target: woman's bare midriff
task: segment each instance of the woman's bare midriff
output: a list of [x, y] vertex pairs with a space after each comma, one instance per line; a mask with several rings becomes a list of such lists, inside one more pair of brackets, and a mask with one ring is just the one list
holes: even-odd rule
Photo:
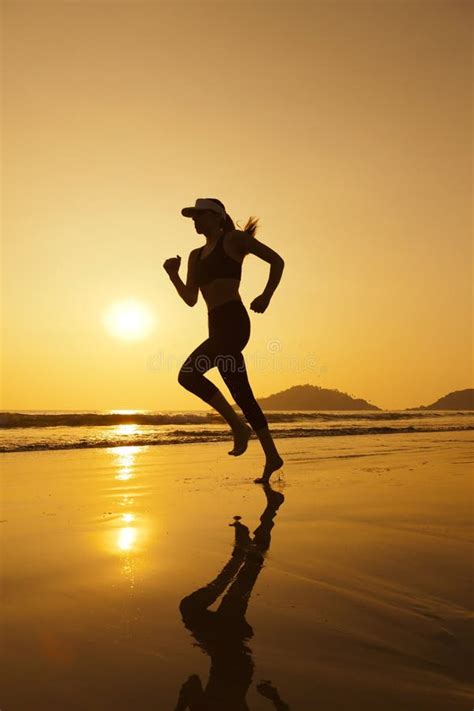
[[211, 282], [200, 287], [202, 294], [207, 306], [208, 311], [228, 301], [235, 300], [241, 300], [239, 292], [240, 279], [227, 277], [223, 278], [216, 278]]

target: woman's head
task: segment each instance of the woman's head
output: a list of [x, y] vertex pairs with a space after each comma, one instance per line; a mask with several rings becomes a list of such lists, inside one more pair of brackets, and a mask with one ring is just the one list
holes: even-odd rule
[[[221, 228], [224, 233], [235, 230], [235, 225], [232, 219], [227, 213], [224, 204], [216, 198], [203, 198], [196, 200], [195, 207], [189, 208], [183, 208], [181, 212], [185, 216], [192, 217], [198, 231], [204, 231], [207, 229]], [[256, 233], [258, 218], [250, 217], [242, 231], [248, 232], [253, 237]]]

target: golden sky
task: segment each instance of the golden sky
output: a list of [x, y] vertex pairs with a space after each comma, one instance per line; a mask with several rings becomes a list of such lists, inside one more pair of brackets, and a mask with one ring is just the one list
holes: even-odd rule
[[[286, 271], [265, 314], [251, 312], [252, 334], [244, 353], [256, 398], [299, 384], [336, 388], [389, 410], [430, 403], [450, 391], [472, 387], [472, 3], [449, 1], [234, 2], [46, 1], [3, 2], [2, 373], [2, 409], [197, 409], [209, 407], [177, 384], [177, 371], [186, 357], [207, 335], [207, 311], [201, 296], [193, 309], [182, 302], [161, 265], [166, 258], [181, 254], [183, 280], [188, 252], [205, 242], [179, 210], [199, 197], [218, 197], [242, 227], [250, 214], [261, 218], [257, 237], [284, 256]], [[128, 299], [144, 306], [155, 327], [133, 340], [106, 327], [103, 313]], [[241, 296], [246, 307], [265, 287], [269, 266], [251, 255], [244, 262]], [[215, 368], [208, 376], [229, 395]]]

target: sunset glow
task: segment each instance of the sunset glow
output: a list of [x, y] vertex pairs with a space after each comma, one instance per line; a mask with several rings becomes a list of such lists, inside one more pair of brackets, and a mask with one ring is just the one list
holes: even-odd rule
[[[252, 333], [244, 355], [256, 399], [305, 383], [353, 394], [386, 409], [411, 408], [472, 385], [472, 201], [471, 35], [468, 3], [419, 1], [401, 2], [300, 2], [295, 13], [287, 3], [215, 3], [209, 13], [198, 3], [6, 2], [4, 11], [3, 210], [3, 409], [194, 409], [202, 405], [177, 382], [177, 371], [190, 352], [207, 337], [206, 306], [201, 294], [193, 309], [181, 300], [162, 265], [166, 259], [181, 256], [179, 275], [185, 281], [189, 253], [206, 242], [180, 211], [200, 197], [214, 196], [222, 201], [235, 224], [243, 227], [251, 215], [259, 218], [257, 238], [285, 258], [285, 272], [265, 314], [249, 310]], [[265, 287], [270, 266], [252, 254], [245, 258], [239, 292], [246, 309]], [[223, 382], [215, 368], [208, 376], [220, 388]], [[245, 51], [231, 49], [244, 38]]]
[[130, 300], [116, 303], [109, 307], [104, 316], [104, 323], [110, 334], [117, 338], [124, 340], [139, 340], [144, 338], [150, 333], [154, 326], [154, 320], [152, 314], [146, 306], [135, 301]]

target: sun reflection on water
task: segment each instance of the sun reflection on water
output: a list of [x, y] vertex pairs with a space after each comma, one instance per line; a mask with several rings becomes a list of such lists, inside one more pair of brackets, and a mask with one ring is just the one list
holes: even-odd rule
[[116, 476], [116, 479], [121, 480], [128, 480], [132, 478], [132, 473], [127, 471], [123, 471], [125, 472], [122, 472]]
[[[108, 449], [113, 459], [114, 478], [117, 480], [117, 484], [112, 493], [114, 501], [114, 506], [123, 509], [120, 513], [115, 509], [116, 514], [110, 519], [106, 537], [108, 541], [108, 550], [120, 557], [120, 573], [133, 589], [135, 585], [138, 555], [143, 553], [145, 541], [149, 534], [149, 527], [145, 524], [143, 516], [139, 515], [133, 510], [135, 498], [136, 488], [132, 481], [135, 477], [137, 455], [145, 448], [137, 446], [124, 446]], [[123, 485], [118, 482], [130, 481], [130, 484]], [[135, 427], [127, 425], [122, 427]]]
[[140, 429], [140, 425], [131, 423], [129, 424], [124, 424], [117, 425], [112, 428], [112, 432], [120, 435], [127, 434], [131, 435], [136, 433]]
[[117, 541], [117, 545], [120, 550], [124, 551], [128, 551], [132, 550], [137, 538], [137, 532], [136, 528], [128, 527], [119, 530]]

